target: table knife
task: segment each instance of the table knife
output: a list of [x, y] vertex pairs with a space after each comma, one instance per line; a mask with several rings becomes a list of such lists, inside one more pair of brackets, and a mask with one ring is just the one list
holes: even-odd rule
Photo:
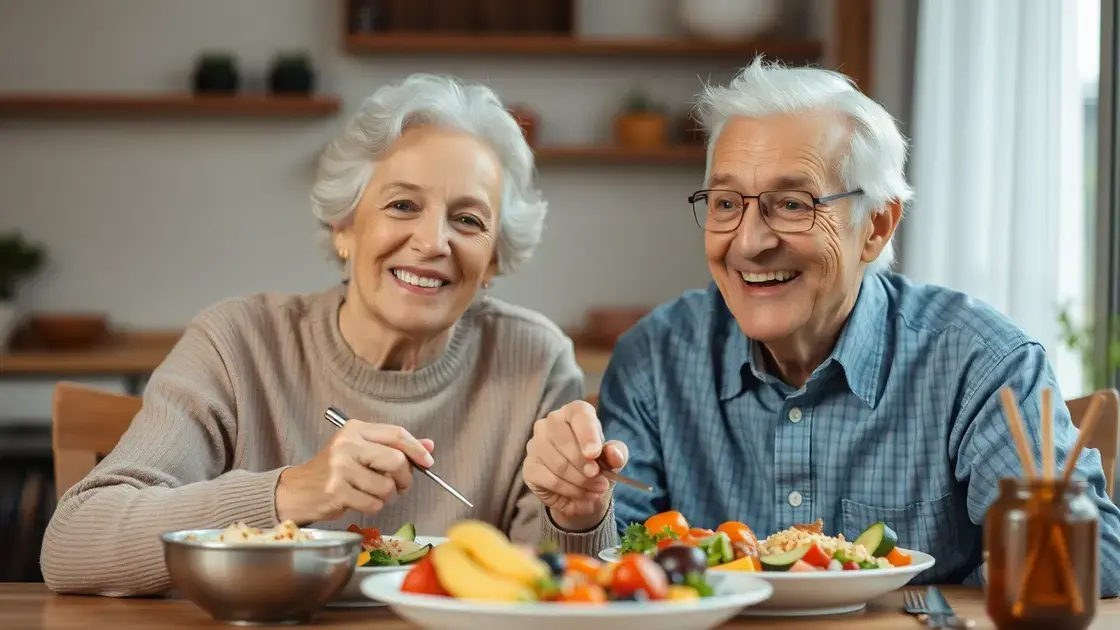
[[928, 615], [927, 626], [933, 628], [965, 629], [973, 627], [971, 623], [956, 616], [952, 608], [936, 585], [927, 588], [926, 599], [926, 604], [929, 611]]

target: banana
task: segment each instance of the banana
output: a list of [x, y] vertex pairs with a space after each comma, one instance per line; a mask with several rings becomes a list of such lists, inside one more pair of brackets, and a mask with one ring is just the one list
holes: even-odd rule
[[529, 601], [535, 599], [533, 591], [516, 581], [497, 576], [487, 571], [474, 562], [463, 547], [454, 541], [450, 541], [432, 549], [431, 554], [432, 561], [439, 583], [454, 597], [467, 600], [499, 602], [512, 602]]
[[465, 520], [452, 525], [447, 534], [448, 539], [460, 545], [474, 561], [492, 573], [508, 579], [514, 580], [524, 586], [531, 587], [550, 574], [548, 566], [541, 560], [517, 548], [496, 528], [484, 522], [473, 520]]

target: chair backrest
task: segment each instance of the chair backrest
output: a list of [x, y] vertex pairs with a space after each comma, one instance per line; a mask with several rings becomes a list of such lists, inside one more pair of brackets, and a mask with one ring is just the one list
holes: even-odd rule
[[1099, 450], [1106, 479], [1106, 487], [1109, 497], [1115, 500], [1115, 485], [1117, 453], [1120, 448], [1120, 392], [1114, 389], [1106, 389], [1087, 396], [1066, 401], [1074, 425], [1080, 427], [1094, 395], [1103, 395], [1104, 399], [1094, 433], [1086, 444], [1087, 447]]
[[140, 397], [117, 394], [73, 383], [61, 382], [55, 386], [52, 407], [52, 446], [54, 465], [56, 494], [58, 498], [88, 474], [97, 463], [98, 459], [108, 454], [117, 443], [141, 407]]

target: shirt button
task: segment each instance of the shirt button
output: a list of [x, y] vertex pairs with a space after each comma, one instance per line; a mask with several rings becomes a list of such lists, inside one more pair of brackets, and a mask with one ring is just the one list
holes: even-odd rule
[[788, 496], [788, 500], [789, 504], [793, 507], [798, 507], [802, 504], [803, 498], [801, 494], [797, 491], [792, 491]]
[[788, 416], [789, 421], [793, 423], [798, 423], [802, 420], [803, 416], [802, 412], [800, 408], [795, 407], [790, 410]]

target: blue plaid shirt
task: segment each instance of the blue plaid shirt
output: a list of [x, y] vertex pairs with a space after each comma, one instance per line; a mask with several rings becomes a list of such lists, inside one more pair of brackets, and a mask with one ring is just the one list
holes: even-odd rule
[[[728, 519], [746, 522], [760, 537], [797, 524], [823, 519], [826, 533], [854, 539], [866, 526], [881, 520], [897, 531], [900, 546], [932, 553], [938, 562], [915, 580], [930, 583], [975, 583], [983, 554], [982, 522], [987, 508], [997, 497], [999, 478], [1021, 476], [1021, 467], [997, 393], [1006, 384], [1018, 394], [1038, 462], [1041, 389], [1058, 386], [1042, 347], [992, 308], [945, 288], [912, 284], [899, 274], [868, 274], [852, 313], [831, 355], [815, 370], [804, 387], [792, 388], [766, 372], [754, 343], [742, 333], [714, 284], [706, 291], [692, 291], [654, 311], [620, 339], [600, 388], [599, 411], [607, 438], [625, 441], [632, 455], [626, 473], [655, 487], [653, 495], [619, 484], [615, 490], [615, 513], [618, 530], [664, 510], [679, 509], [694, 526], [713, 528]], [[1101, 592], [1107, 596], [1120, 594], [1120, 510], [1107, 498], [1099, 451], [1086, 449], [1078, 466], [1078, 476], [1086, 479], [1101, 514]], [[1055, 439], [1061, 464], [1077, 436], [1065, 405], [1055, 405]]]

